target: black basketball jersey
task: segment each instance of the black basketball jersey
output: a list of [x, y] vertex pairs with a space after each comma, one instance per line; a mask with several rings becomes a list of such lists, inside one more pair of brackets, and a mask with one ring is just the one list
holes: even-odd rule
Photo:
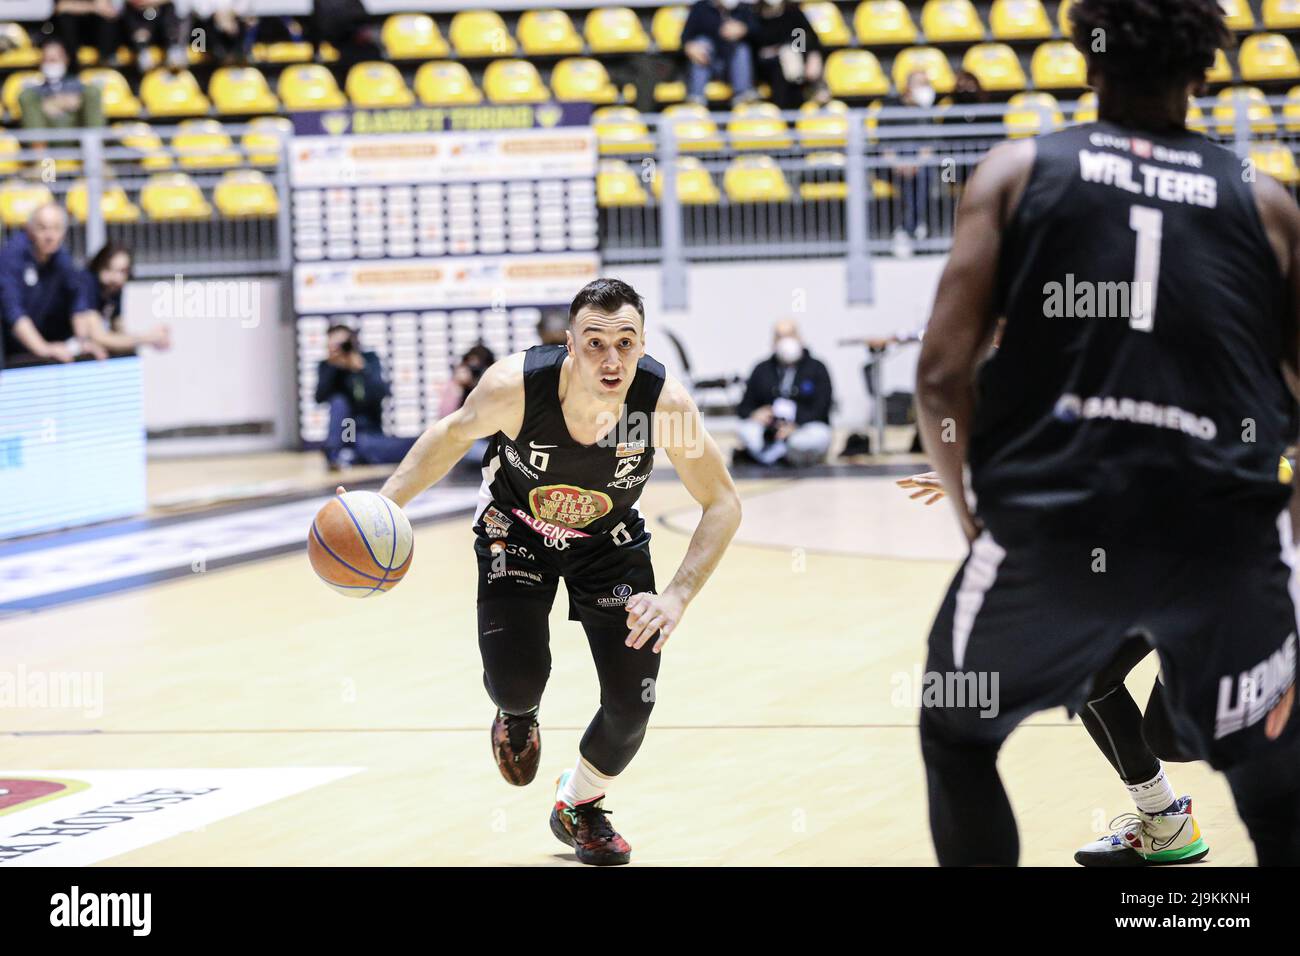
[[484, 477], [479, 510], [486, 527], [502, 530], [517, 520], [557, 543], [609, 534], [620, 544], [641, 533], [644, 524], [635, 505], [653, 468], [653, 415], [667, 374], [662, 364], [647, 355], [640, 359], [615, 428], [597, 444], [583, 445], [572, 438], [564, 419], [559, 396], [560, 371], [568, 350], [563, 345], [539, 345], [526, 350], [524, 366], [525, 409], [521, 429], [514, 441], [500, 431], [493, 437], [483, 459]]
[[996, 305], [1007, 321], [999, 349], [981, 368], [969, 459], [977, 512], [1025, 511], [1078, 521], [1153, 527], [1176, 516], [1230, 522], [1241, 506], [1278, 513], [1288, 494], [1277, 478], [1279, 456], [1296, 432], [1294, 405], [1281, 373], [1287, 322], [1285, 283], [1257, 211], [1246, 167], [1234, 154], [1187, 130], [1153, 135], [1099, 122], [1040, 137], [1030, 180], [1003, 239]]

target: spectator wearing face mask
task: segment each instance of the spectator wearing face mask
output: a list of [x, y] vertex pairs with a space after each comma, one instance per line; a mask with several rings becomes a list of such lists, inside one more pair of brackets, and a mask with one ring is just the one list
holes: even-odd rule
[[682, 48], [689, 62], [688, 79], [688, 97], [693, 103], [707, 103], [706, 86], [712, 80], [726, 80], [730, 84], [735, 102], [746, 102], [755, 98], [752, 50], [747, 38], [757, 25], [753, 5], [732, 0], [697, 0], [690, 8], [682, 33]]
[[[896, 250], [901, 254], [911, 254], [911, 239], [921, 241], [928, 237], [928, 215], [934, 167], [923, 161], [933, 154], [932, 148], [918, 143], [896, 142], [893, 148], [885, 150], [885, 157], [890, 162], [896, 178], [896, 186], [901, 202], [901, 219], [894, 235]], [[934, 106], [937, 92], [925, 70], [916, 70], [908, 75], [906, 87], [891, 105], [914, 107], [928, 109]], [[906, 122], [920, 123], [929, 122], [927, 118], [920, 117]]]
[[742, 419], [737, 432], [742, 446], [735, 454], [733, 463], [783, 464], [804, 466], [824, 461], [833, 438], [829, 420], [833, 397], [830, 377], [825, 365], [811, 355], [801, 340], [796, 323], [785, 319], [774, 327], [774, 354], [757, 365], [751, 374], [737, 412]]
[[758, 80], [767, 82], [771, 90], [770, 100], [783, 110], [797, 109], [803, 103], [809, 92], [818, 89], [822, 76], [824, 50], [816, 33], [799, 6], [787, 0], [762, 0], [758, 7], [756, 27], [750, 34], [750, 42], [755, 54]]
[[48, 39], [42, 45], [40, 66], [43, 78], [42, 83], [25, 88], [19, 96], [23, 129], [76, 128], [100, 127], [104, 125], [104, 114], [100, 89], [92, 84], [83, 84], [78, 78], [68, 76], [69, 53], [58, 39]]

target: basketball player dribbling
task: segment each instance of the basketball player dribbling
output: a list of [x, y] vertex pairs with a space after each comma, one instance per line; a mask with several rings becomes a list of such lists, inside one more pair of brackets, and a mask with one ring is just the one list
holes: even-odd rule
[[[972, 546], [930, 630], [927, 673], [999, 676], [1000, 702], [996, 718], [950, 698], [922, 708], [920, 726], [934, 844], [941, 865], [1015, 864], [1020, 850], [1015, 821], [995, 763], [1001, 744], [1020, 721], [1038, 710], [1064, 705], [1079, 712], [1098, 673], [1136, 637], [1155, 647], [1160, 658], [1165, 709], [1181, 746], [1225, 773], [1261, 865], [1300, 863], [1300, 720], [1295, 720], [1296, 607], [1291, 589], [1293, 552], [1286, 486], [1277, 481], [1278, 459], [1297, 432], [1296, 407], [1285, 374], [1295, 372], [1300, 282], [1300, 211], [1283, 188], [1184, 126], [1187, 100], [1229, 36], [1216, 0], [1080, 0], [1072, 6], [1075, 43], [1086, 55], [1102, 121], [993, 149], [967, 186], [917, 371], [919, 416], [926, 450]], [[997, 318], [1007, 320], [999, 349], [983, 362]], [[1160, 851], [1170, 836], [1142, 831], [1143, 852]], [[1127, 299], [1112, 295], [1117, 283], [1131, 290]]]
[[[501, 775], [519, 787], [534, 780], [542, 750], [537, 714], [550, 669], [548, 618], [560, 577], [566, 581], [570, 619], [582, 622], [600, 681], [600, 707], [581, 740], [576, 765], [559, 778], [550, 827], [584, 864], [615, 865], [630, 862], [630, 845], [611, 827], [603, 802], [608, 786], [628, 765], [641, 745], [655, 700], [660, 653], [724, 553], [740, 522], [741, 507], [733, 482], [686, 389], [645, 352], [644, 311], [640, 296], [621, 280], [597, 279], [582, 289], [571, 303], [566, 345], [540, 345], [492, 364], [460, 409], [429, 427], [380, 491], [402, 507], [449, 471], [477, 438], [490, 438], [474, 529], [478, 570], [478, 628], [486, 691], [498, 708], [491, 730], [492, 749]], [[651, 472], [656, 447], [663, 447], [683, 484], [703, 510], [683, 561], [667, 587], [656, 593], [647, 529], [636, 503]]]

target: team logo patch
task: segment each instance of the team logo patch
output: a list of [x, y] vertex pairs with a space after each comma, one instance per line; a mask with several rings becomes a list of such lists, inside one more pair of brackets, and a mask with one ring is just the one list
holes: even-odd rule
[[616, 447], [616, 456], [620, 458], [644, 453], [646, 445], [644, 441], [619, 442]]
[[607, 494], [570, 485], [561, 484], [536, 487], [530, 491], [529, 504], [534, 516], [543, 521], [575, 529], [587, 526], [610, 512], [612, 508], [612, 500]]
[[539, 475], [526, 465], [522, 461], [516, 449], [511, 445], [505, 445], [504, 454], [508, 462], [526, 476], [533, 480], [539, 480]]
[[613, 607], [626, 606], [627, 602], [632, 594], [632, 587], [627, 584], [621, 584], [612, 589], [612, 597], [602, 597], [597, 599], [596, 604], [602, 607]]
[[614, 476], [616, 479], [625, 477], [633, 472], [639, 465], [642, 459], [642, 455], [637, 455], [623, 459], [617, 463]]
[[55, 778], [8, 778], [0, 777], [0, 815], [10, 813], [84, 790], [89, 785], [81, 781]]
[[513, 521], [494, 506], [489, 506], [484, 513], [483, 518], [484, 529], [487, 535], [492, 538], [505, 538]]

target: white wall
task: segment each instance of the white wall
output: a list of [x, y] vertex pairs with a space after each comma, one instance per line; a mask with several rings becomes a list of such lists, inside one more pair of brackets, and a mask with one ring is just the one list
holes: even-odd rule
[[[683, 340], [696, 376], [707, 377], [733, 372], [744, 374], [771, 352], [772, 323], [786, 317], [797, 319], [810, 351], [828, 365], [835, 391], [834, 425], [860, 431], [867, 422], [869, 407], [862, 369], [867, 351], [861, 346], [837, 346], [839, 339], [906, 331], [921, 327], [927, 319], [945, 256], [901, 260], [882, 258], [875, 261], [875, 305], [847, 307], [844, 266], [841, 260], [770, 261], [691, 265], [688, 273], [690, 308], [684, 312], [666, 312], [661, 308], [662, 290], [659, 266], [606, 267], [605, 273], [629, 281], [646, 299], [648, 351], [676, 373], [681, 373], [671, 346], [655, 337], [656, 327], [666, 327]], [[885, 391], [913, 391], [918, 345], [902, 349], [885, 367]]]

